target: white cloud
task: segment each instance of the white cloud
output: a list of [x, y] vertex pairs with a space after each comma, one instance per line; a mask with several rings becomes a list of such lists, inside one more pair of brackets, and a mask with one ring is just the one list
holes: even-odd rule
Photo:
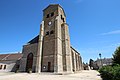
[[114, 30], [116, 31], [105, 32], [107, 33], [103, 33], [100, 35], [107, 35], [116, 34], [120, 34], [120, 30]]

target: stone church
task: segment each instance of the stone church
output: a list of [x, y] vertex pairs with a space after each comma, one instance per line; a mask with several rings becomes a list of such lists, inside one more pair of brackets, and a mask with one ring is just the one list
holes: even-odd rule
[[66, 22], [66, 15], [62, 7], [58, 4], [52, 4], [43, 10], [43, 17], [42, 21], [40, 25], [40, 31], [39, 35], [34, 38], [25, 45], [23, 46], [22, 55], [22, 56], [19, 62], [19, 71], [21, 72], [25, 72], [29, 70], [30, 69], [34, 72], [38, 73], [43, 72], [65, 73], [71, 73], [82, 70], [83, 68], [82, 63], [82, 59], [80, 53], [79, 53], [71, 46], [70, 42], [70, 38], [69, 34], [68, 25]]

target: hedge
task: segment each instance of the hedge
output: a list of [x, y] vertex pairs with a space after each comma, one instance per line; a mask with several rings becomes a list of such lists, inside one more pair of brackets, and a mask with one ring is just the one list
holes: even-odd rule
[[102, 67], [99, 71], [101, 76], [103, 80], [120, 80], [120, 65], [116, 64], [118, 65], [110, 66], [106, 66]]

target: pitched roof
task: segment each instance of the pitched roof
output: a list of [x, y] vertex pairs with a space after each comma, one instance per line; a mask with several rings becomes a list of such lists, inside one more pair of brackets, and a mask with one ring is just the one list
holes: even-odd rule
[[80, 53], [75, 49], [71, 46], [72, 51], [73, 50], [80, 55]]
[[10, 54], [0, 54], [0, 61], [4, 61], [9, 60], [9, 61], [13, 60], [17, 60], [21, 59], [21, 58], [23, 54], [21, 53], [14, 53]]
[[38, 43], [39, 37], [39, 35], [37, 36], [28, 42], [29, 43], [31, 44]]
[[9, 55], [7, 54], [0, 54], [0, 60], [1, 60], [7, 56]]

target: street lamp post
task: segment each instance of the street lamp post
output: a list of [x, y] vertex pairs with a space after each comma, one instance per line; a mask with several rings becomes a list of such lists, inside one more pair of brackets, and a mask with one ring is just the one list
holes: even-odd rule
[[101, 53], [99, 53], [99, 56], [101, 60]]
[[101, 69], [102, 65], [101, 53], [99, 53], [100, 61], [100, 67]]

